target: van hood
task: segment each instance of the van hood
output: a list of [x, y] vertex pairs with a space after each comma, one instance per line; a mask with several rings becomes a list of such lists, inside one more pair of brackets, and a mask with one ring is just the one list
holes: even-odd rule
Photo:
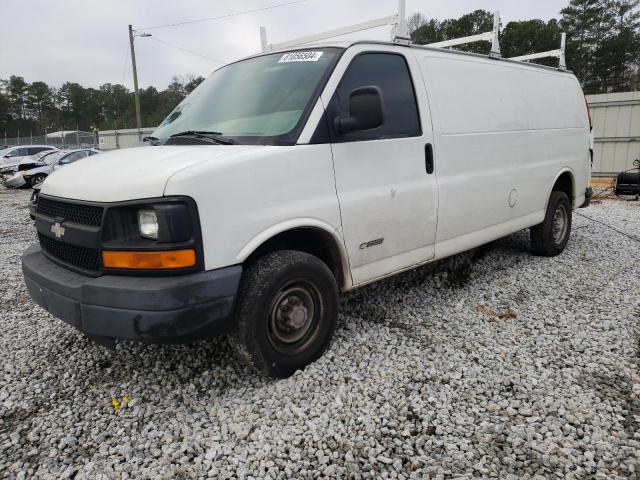
[[163, 196], [167, 182], [177, 172], [206, 161], [214, 161], [219, 158], [237, 155], [248, 150], [263, 148], [259, 146], [228, 145], [204, 145], [200, 146], [163, 146], [131, 148], [92, 156], [55, 170], [42, 185], [41, 193], [62, 198], [101, 202], [114, 202], [159, 197]]

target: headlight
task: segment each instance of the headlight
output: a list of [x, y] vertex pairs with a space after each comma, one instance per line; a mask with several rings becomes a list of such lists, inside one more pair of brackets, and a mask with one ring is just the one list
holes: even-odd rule
[[155, 210], [151, 209], [142, 209], [138, 211], [138, 225], [140, 236], [151, 239], [156, 240], [158, 239], [158, 220], [157, 215]]
[[184, 273], [203, 269], [202, 246], [197, 207], [194, 201], [187, 197], [176, 197], [153, 199], [123, 202], [107, 208], [103, 219], [100, 246], [102, 250], [102, 264], [105, 271], [145, 271], [152, 272], [162, 270]]

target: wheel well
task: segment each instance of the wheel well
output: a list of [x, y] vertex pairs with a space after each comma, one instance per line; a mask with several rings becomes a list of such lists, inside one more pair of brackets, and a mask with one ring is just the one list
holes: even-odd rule
[[573, 178], [570, 172], [563, 172], [556, 181], [553, 187], [552, 191], [559, 191], [563, 192], [567, 194], [572, 204], [574, 200], [574, 195]]
[[305, 252], [315, 256], [322, 260], [329, 268], [332, 272], [340, 289], [345, 286], [344, 267], [340, 250], [336, 243], [335, 239], [328, 233], [322, 230], [315, 228], [298, 228], [283, 232], [271, 238], [258, 247], [245, 261], [245, 263], [250, 263], [270, 252], [281, 250], [293, 250]]

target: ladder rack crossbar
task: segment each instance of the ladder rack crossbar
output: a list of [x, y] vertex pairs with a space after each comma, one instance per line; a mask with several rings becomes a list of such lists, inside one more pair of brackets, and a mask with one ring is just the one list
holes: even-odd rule
[[347, 34], [354, 33], [370, 29], [384, 26], [395, 25], [399, 23], [399, 14], [389, 16], [349, 26], [336, 29], [313, 35], [311, 35], [280, 43], [267, 45], [263, 45], [263, 51], [272, 51], [284, 49], [307, 44], [336, 37]]
[[493, 40], [493, 32], [487, 32], [485, 33], [479, 34], [471, 36], [458, 38], [429, 44], [427, 46], [438, 48], [445, 48], [483, 41], [489, 41], [489, 42]]
[[559, 61], [559, 70], [566, 70], [566, 33], [561, 33], [561, 45], [559, 49], [543, 52], [531, 54], [515, 57], [511, 57], [510, 60], [513, 60], [525, 62], [545, 58], [557, 58]]
[[558, 49], [556, 50], [548, 51], [516, 57], [511, 57], [510, 60], [528, 61], [545, 58], [559, 58], [562, 54], [562, 50]]
[[472, 43], [484, 41], [492, 42], [490, 56], [496, 58], [501, 58], [501, 53], [499, 41], [499, 33], [501, 25], [500, 14], [496, 11], [494, 14], [494, 22], [492, 31], [465, 37], [448, 40], [429, 44], [428, 46], [438, 48], [447, 48]]

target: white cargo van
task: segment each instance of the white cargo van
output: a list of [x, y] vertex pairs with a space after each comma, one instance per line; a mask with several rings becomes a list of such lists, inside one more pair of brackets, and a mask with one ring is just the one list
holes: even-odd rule
[[39, 242], [23, 255], [23, 271], [30, 294], [41, 306], [96, 340], [130, 339], [148, 342], [187, 342], [227, 332], [242, 356], [267, 375], [285, 377], [319, 357], [330, 342], [338, 313], [338, 293], [471, 249], [523, 229], [531, 227], [532, 253], [549, 256], [561, 254], [570, 238], [572, 210], [590, 202], [590, 120], [581, 88], [574, 75], [556, 69], [440, 49], [358, 41], [259, 55], [220, 68], [180, 104], [153, 134], [147, 147], [110, 152], [54, 172], [42, 186], [35, 213]]

